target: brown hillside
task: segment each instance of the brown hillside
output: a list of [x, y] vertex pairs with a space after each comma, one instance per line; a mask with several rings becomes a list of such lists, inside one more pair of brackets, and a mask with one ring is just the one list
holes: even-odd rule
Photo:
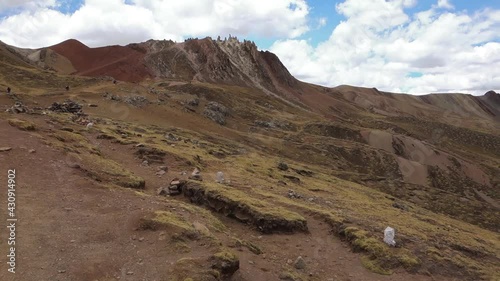
[[90, 48], [77, 40], [71, 39], [50, 47], [48, 47], [71, 61], [76, 70], [74, 74], [88, 76], [110, 76], [116, 79], [132, 82], [138, 82], [151, 77], [150, 71], [145, 67], [143, 59], [145, 54], [129, 47], [119, 46], [112, 46], [96, 48]]

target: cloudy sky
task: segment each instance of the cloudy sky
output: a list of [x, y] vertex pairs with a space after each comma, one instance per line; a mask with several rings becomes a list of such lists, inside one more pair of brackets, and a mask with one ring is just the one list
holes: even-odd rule
[[255, 41], [260, 49], [274, 51], [294, 75], [302, 80], [327, 86], [343, 84], [372, 87], [382, 90], [417, 94], [433, 92], [458, 92], [481, 94], [489, 90], [500, 91], [500, 0], [352, 0], [339, 1], [327, 0], [33, 0], [0, 0], [0, 40], [8, 44], [23, 47], [35, 48], [52, 45], [73, 37], [92, 47], [144, 41], [150, 39], [169, 39], [180, 41], [187, 37], [224, 36], [230, 34]]

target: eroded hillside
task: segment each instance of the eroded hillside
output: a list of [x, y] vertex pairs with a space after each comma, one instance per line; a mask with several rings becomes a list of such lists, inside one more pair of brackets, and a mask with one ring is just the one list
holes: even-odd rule
[[[497, 93], [491, 92], [483, 97], [460, 95], [416, 97], [347, 86], [325, 88], [296, 81], [274, 55], [258, 51], [251, 42], [203, 39], [179, 43], [157, 41], [93, 50], [72, 40], [50, 48], [78, 71], [69, 77], [53, 70], [44, 70], [16, 49], [2, 50], [0, 86], [13, 88], [12, 96], [0, 95], [0, 129], [3, 137], [0, 146], [12, 149], [0, 153], [2, 170], [14, 167], [19, 170], [20, 216], [34, 225], [25, 225], [20, 233], [20, 269], [22, 280], [194, 280], [307, 280], [495, 280], [500, 270], [499, 218], [500, 146]], [[383, 231], [388, 225], [396, 229], [396, 248], [383, 243]], [[165, 196], [161, 190], [175, 185], [181, 191], [179, 195]], [[98, 53], [111, 60], [100, 66], [90, 58]], [[138, 55], [105, 55], [123, 48]], [[121, 79], [108, 69], [132, 71]], [[189, 178], [194, 168], [198, 168], [203, 181]], [[224, 181], [215, 182], [218, 171], [224, 173]], [[149, 74], [127, 81], [127, 77], [140, 73]], [[144, 62], [127, 69], [132, 60]]]

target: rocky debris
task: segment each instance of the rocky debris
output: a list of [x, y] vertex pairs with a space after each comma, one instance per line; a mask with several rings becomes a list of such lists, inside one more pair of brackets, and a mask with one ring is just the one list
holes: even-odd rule
[[240, 262], [238, 257], [234, 254], [230, 252], [221, 252], [217, 253], [211, 257], [212, 264], [212, 268], [217, 270], [220, 271], [221, 275], [225, 277], [225, 279], [226, 279], [233, 275], [239, 268]]
[[107, 92], [102, 96], [105, 98], [105, 99], [115, 101], [120, 101], [122, 100], [121, 97], [120, 97], [116, 95], [111, 94]]
[[405, 211], [409, 211], [409, 207], [399, 202], [395, 202], [391, 205], [395, 208], [400, 209]]
[[197, 98], [196, 98], [189, 100], [187, 103], [189, 106], [196, 107], [199, 105], [200, 100]]
[[54, 102], [48, 109], [48, 110], [56, 112], [67, 113], [74, 113], [74, 114], [83, 112], [82, 111], [82, 106], [79, 104], [75, 102], [70, 100], [66, 100], [66, 101], [62, 103]]
[[222, 184], [223, 184], [225, 179], [224, 180], [224, 176], [223, 172], [219, 172], [221, 171], [217, 172], [216, 177], [216, 182]]
[[227, 108], [223, 105], [219, 103], [215, 102], [212, 101], [207, 104], [204, 110], [204, 116], [213, 121], [221, 125], [225, 125], [226, 123], [226, 118], [229, 114], [229, 112]]
[[254, 122], [255, 126], [263, 128], [277, 129], [276, 128], [284, 130], [293, 130], [293, 127], [291, 123], [284, 121], [273, 120], [271, 121], [255, 120]]
[[160, 187], [157, 191], [157, 195], [165, 196], [169, 195], [173, 196], [178, 195], [182, 193], [182, 190], [186, 183], [186, 181], [181, 180], [177, 178], [174, 178], [170, 183], [168, 187]]
[[[71, 117], [71, 120], [76, 123], [81, 125], [86, 126], [91, 123], [93, 124], [90, 120], [87, 115], [82, 112], [78, 112], [80, 113], [77, 113]], [[92, 127], [93, 125], [89, 126]]]
[[315, 174], [311, 171], [310, 171], [302, 169], [293, 169], [296, 173], [303, 176], [311, 177]]
[[171, 133], [167, 133], [169, 134], [165, 134], [165, 138], [169, 141], [176, 142], [180, 140], [180, 139], [176, 137], [176, 136]]
[[303, 196], [297, 193], [293, 190], [289, 190], [287, 194], [287, 197], [293, 199], [302, 199], [303, 197]]
[[300, 182], [300, 179], [294, 176], [284, 175], [283, 177], [291, 181], [296, 184], [300, 184], [301, 180]]
[[166, 174], [166, 171], [162, 170], [160, 170], [156, 172], [156, 175], [160, 177]]
[[0, 147], [0, 152], [7, 152], [13, 149], [10, 147]]
[[208, 152], [209, 154], [214, 156], [220, 159], [226, 157], [226, 152], [221, 149], [217, 150], [219, 151], [213, 150], [211, 150]]
[[278, 167], [279, 170], [286, 171], [289, 169], [288, 165], [284, 162], [279, 162], [277, 167]]
[[295, 268], [300, 270], [305, 269], [306, 265], [305, 261], [300, 255], [296, 260], [294, 264], [294, 266]]
[[19, 102], [15, 102], [15, 104], [10, 108], [6, 110], [6, 112], [14, 114], [25, 113], [31, 113], [32, 111], [21, 102], [17, 101]]
[[31, 149], [30, 148], [29, 153], [34, 153], [37, 151], [35, 149]]
[[123, 99], [124, 102], [133, 106], [138, 107], [142, 107], [149, 104], [150, 103], [149, 100], [142, 96], [136, 95], [134, 96], [130, 96]]
[[168, 167], [166, 166], [159, 166], [158, 169], [158, 171], [163, 171], [168, 172]]
[[200, 175], [200, 170], [197, 168], [195, 168], [189, 177], [189, 179], [198, 181], [202, 181], [203, 180], [201, 174]]

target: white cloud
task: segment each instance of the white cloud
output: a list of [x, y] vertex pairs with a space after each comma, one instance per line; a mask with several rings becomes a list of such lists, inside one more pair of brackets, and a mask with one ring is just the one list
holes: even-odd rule
[[32, 10], [43, 7], [52, 7], [56, 6], [56, 0], [0, 0], [0, 12], [2, 12], [9, 9], [14, 9], [18, 8]]
[[415, 1], [394, 0], [390, 1], [379, 0], [373, 1], [347, 0], [337, 6], [337, 11], [347, 18], [336, 27], [328, 40], [313, 47], [308, 41], [288, 39], [275, 42], [270, 49], [278, 55], [293, 74], [306, 81], [331, 86], [346, 84], [379, 88], [380, 90], [416, 93], [443, 92], [467, 92], [481, 95], [488, 90], [500, 90], [500, 84], [500, 15], [500, 11], [489, 9], [471, 14], [461, 13], [451, 13], [435, 7], [411, 16], [406, 13], [405, 9], [414, 5]]
[[[309, 30], [308, 23], [309, 6], [305, 0], [239, 0], [208, 0], [204, 1], [186, 0], [105, 0], [86, 0], [83, 6], [72, 14], [64, 14], [50, 7], [59, 4], [52, 0], [40, 1], [7, 1], [8, 7], [26, 7], [31, 5], [34, 9], [28, 9], [18, 14], [6, 17], [0, 20], [0, 40], [13, 45], [25, 47], [40, 47], [58, 43], [69, 38], [76, 38], [91, 46], [114, 44], [124, 44], [151, 39], [168, 39], [181, 40], [185, 37], [199, 37], [225, 35], [296, 38]], [[45, 3], [47, 4], [35, 6], [31, 3]]]
[[450, 9], [454, 9], [454, 6], [448, 1], [450, 0], [438, 0], [438, 4], [437, 4], [439, 8]]

